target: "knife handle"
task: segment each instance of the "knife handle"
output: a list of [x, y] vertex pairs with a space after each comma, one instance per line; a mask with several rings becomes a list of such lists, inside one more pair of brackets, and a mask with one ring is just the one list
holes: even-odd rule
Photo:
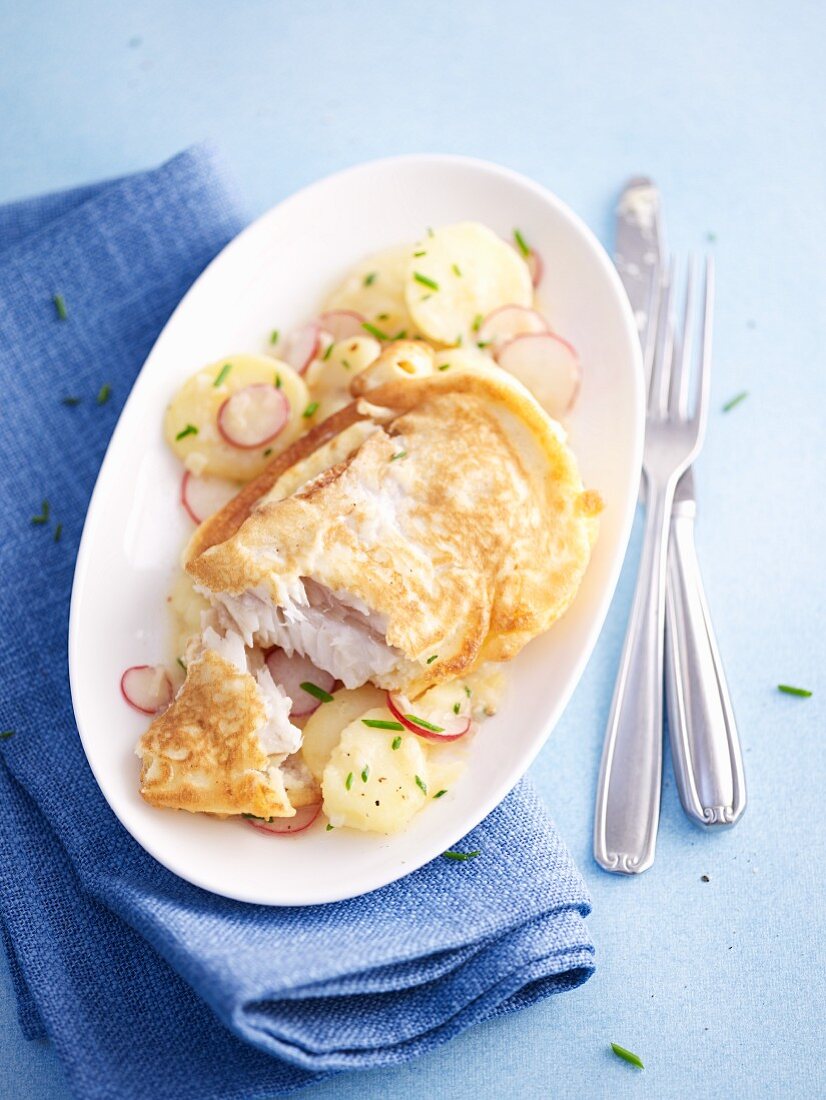
[[746, 787], [737, 727], [707, 605], [695, 547], [693, 514], [672, 514], [668, 551], [666, 609], [665, 684], [671, 749], [678, 792], [686, 814], [702, 826], [734, 825], [746, 807]]

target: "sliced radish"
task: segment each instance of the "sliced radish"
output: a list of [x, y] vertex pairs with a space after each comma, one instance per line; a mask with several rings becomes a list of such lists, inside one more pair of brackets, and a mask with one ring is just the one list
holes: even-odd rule
[[532, 283], [534, 287], [538, 286], [542, 278], [544, 270], [544, 265], [540, 255], [532, 248], [525, 261], [531, 275]]
[[174, 694], [172, 683], [165, 669], [159, 666], [142, 665], [129, 667], [121, 677], [120, 686], [124, 699], [134, 708], [144, 714], [156, 714], [166, 709], [171, 702]]
[[482, 321], [476, 337], [480, 343], [493, 345], [495, 351], [505, 343], [519, 335], [549, 332], [549, 326], [544, 317], [536, 310], [518, 305], [506, 305], [495, 310]]
[[301, 688], [301, 683], [311, 683], [325, 693], [331, 693], [336, 680], [327, 672], [319, 669], [307, 658], [296, 652], [290, 657], [283, 650], [276, 648], [269, 653], [266, 659], [266, 663], [274, 681], [281, 686], [292, 702], [291, 715], [296, 717], [307, 715], [315, 711], [321, 703], [320, 699]]
[[499, 365], [520, 380], [533, 394], [542, 406], [553, 416], [560, 417], [570, 410], [578, 393], [580, 381], [580, 366], [577, 353], [571, 344], [553, 333], [521, 334], [505, 344], [498, 352], [496, 357]]
[[194, 522], [199, 524], [224, 507], [239, 492], [239, 486], [234, 482], [222, 478], [210, 476], [197, 476], [186, 470], [181, 483], [180, 497], [182, 505]]
[[[411, 704], [404, 696], [394, 696], [388, 692], [387, 697], [388, 708], [397, 720], [410, 731], [426, 740], [441, 743], [454, 741], [464, 736], [471, 729], [472, 719], [467, 715], [451, 715], [436, 722], [415, 713], [415, 704]], [[411, 716], [427, 721], [429, 726], [438, 726], [439, 730], [426, 728], [414, 721]]]
[[319, 318], [319, 323], [323, 332], [328, 333], [335, 342], [366, 334], [363, 326], [366, 318], [357, 312], [348, 310], [336, 310], [322, 313]]
[[309, 827], [317, 818], [321, 810], [321, 802], [299, 807], [293, 817], [276, 818], [272, 821], [245, 819], [249, 825], [259, 831], [274, 835], [284, 835], [301, 832]]
[[240, 449], [256, 449], [272, 441], [288, 423], [290, 415], [290, 405], [282, 389], [266, 383], [255, 383], [238, 390], [223, 402], [218, 412], [217, 423], [220, 434], [231, 445]]
[[315, 357], [319, 354], [320, 342], [320, 329], [317, 322], [309, 322], [291, 333], [286, 342], [283, 359], [299, 373], [303, 374]]

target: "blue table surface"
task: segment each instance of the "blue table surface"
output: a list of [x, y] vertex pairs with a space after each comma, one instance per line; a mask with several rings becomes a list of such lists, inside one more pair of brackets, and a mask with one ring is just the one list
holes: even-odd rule
[[[639, 524], [605, 630], [575, 697], [532, 771], [592, 890], [599, 971], [583, 988], [469, 1032], [421, 1060], [392, 1070], [338, 1077], [303, 1093], [310, 1100], [332, 1097], [681, 1097], [714, 1093], [731, 1097], [826, 1095], [822, 1032], [826, 976], [823, 959], [824, 735], [826, 725], [823, 447], [824, 443], [826, 254], [826, 9], [816, 3], [623, 0], [508, 0], [303, 1], [134, 0], [127, 4], [1, 0], [0, 201], [144, 168], [205, 137], [223, 147], [256, 214], [320, 175], [367, 158], [411, 151], [458, 152], [496, 160], [534, 177], [566, 199], [610, 245], [614, 196], [627, 176], [646, 171], [661, 184], [672, 246], [712, 250], [719, 266], [716, 353], [708, 441], [697, 467], [701, 504], [697, 535], [705, 579], [742, 733], [751, 805], [734, 831], [710, 835], [689, 824], [678, 805], [668, 759], [657, 861], [648, 873], [632, 880], [605, 875], [591, 859], [591, 820], [598, 757], [634, 581]], [[20, 1038], [5, 963], [0, 965], [0, 1077], [14, 1096], [62, 1098], [69, 1094], [52, 1048]], [[610, 1054], [611, 1039], [639, 1053], [647, 1067], [641, 1074]], [[815, 692], [807, 701], [778, 694], [778, 681], [802, 684]], [[722, 403], [743, 389], [749, 397], [727, 414]]]

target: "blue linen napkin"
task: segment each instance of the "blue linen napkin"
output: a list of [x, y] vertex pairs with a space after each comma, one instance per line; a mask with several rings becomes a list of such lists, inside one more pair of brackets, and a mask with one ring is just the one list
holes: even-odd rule
[[[176, 878], [144, 852], [117, 822], [97, 788], [77, 737], [69, 697], [66, 656], [69, 591], [85, 511], [103, 452], [129, 388], [163, 323], [199, 272], [244, 223], [240, 209], [210, 152], [196, 148], [145, 174], [0, 208], [0, 455], [0, 685], [0, 730], [12, 732], [0, 742], [0, 920], [26, 1036], [53, 1040], [74, 1091], [84, 1097], [244, 1100], [291, 1091], [336, 1070], [393, 1064], [430, 1049], [469, 1026], [581, 984], [593, 971], [593, 948], [583, 920], [590, 908], [583, 882], [530, 786], [523, 782], [462, 844], [482, 855], [463, 864], [440, 859], [376, 893], [329, 906], [274, 910], [218, 898]], [[46, 499], [50, 504], [47, 522], [34, 523]], [[64, 298], [66, 317], [60, 318], [53, 296]]]

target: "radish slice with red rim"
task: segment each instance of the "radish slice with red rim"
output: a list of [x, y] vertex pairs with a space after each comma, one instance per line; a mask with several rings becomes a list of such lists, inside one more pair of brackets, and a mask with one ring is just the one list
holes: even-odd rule
[[276, 818], [271, 821], [260, 820], [249, 818], [245, 819], [248, 824], [257, 830], [272, 835], [285, 835], [297, 833], [309, 828], [318, 817], [321, 810], [321, 802], [296, 808], [296, 814], [292, 817]]
[[239, 486], [234, 482], [219, 477], [196, 475], [186, 470], [181, 481], [180, 499], [184, 508], [195, 523], [199, 524], [223, 508], [239, 492]]
[[290, 334], [286, 341], [283, 359], [299, 373], [303, 374], [313, 360], [319, 354], [320, 344], [320, 329], [317, 322], [309, 322]]
[[523, 334], [506, 343], [497, 353], [496, 358], [500, 366], [512, 374], [530, 390], [542, 406], [554, 417], [560, 417], [570, 410], [578, 393], [580, 382], [580, 367], [578, 355], [572, 345], [557, 335], [550, 333]]
[[532, 248], [525, 261], [529, 270], [534, 288], [538, 286], [542, 278], [544, 270], [544, 265], [540, 255]]
[[267, 383], [255, 383], [238, 390], [223, 402], [218, 412], [217, 423], [220, 434], [228, 444], [240, 449], [252, 450], [270, 443], [285, 428], [290, 416], [290, 406], [283, 390]]
[[[335, 683], [334, 677], [327, 672], [319, 669], [307, 658], [296, 652], [290, 657], [281, 649], [275, 648], [266, 656], [266, 663], [274, 681], [283, 688], [292, 703], [291, 716], [298, 717], [308, 715], [316, 710], [324, 700], [323, 696], [331, 693]], [[317, 689], [321, 697], [301, 687], [302, 683], [310, 684]]]
[[358, 336], [366, 335], [363, 326], [366, 318], [355, 311], [345, 310], [333, 310], [320, 314], [319, 323], [323, 332], [328, 333], [332, 338], [336, 342]]
[[388, 708], [394, 716], [405, 728], [426, 740], [438, 743], [454, 741], [466, 735], [471, 728], [472, 720], [469, 715], [450, 715], [436, 723], [415, 713], [415, 704], [411, 704], [404, 696], [394, 696], [388, 692], [387, 697]]
[[505, 343], [519, 335], [549, 332], [549, 326], [544, 317], [537, 311], [531, 308], [518, 305], [505, 305], [491, 312], [482, 322], [477, 333], [479, 343], [494, 345], [494, 351]]
[[154, 715], [166, 709], [172, 701], [174, 693], [172, 683], [165, 669], [160, 666], [141, 665], [127, 668], [121, 677], [120, 686], [123, 697], [133, 708], [145, 714]]

